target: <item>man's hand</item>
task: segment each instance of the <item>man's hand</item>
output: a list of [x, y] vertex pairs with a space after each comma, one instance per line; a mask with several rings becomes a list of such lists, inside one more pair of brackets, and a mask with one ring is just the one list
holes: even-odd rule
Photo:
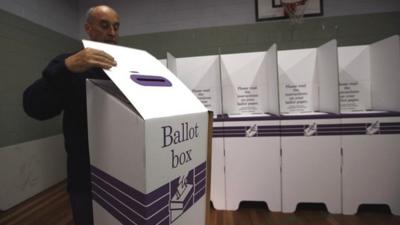
[[66, 66], [71, 72], [78, 73], [84, 72], [90, 69], [95, 67], [99, 67], [104, 69], [108, 69], [114, 66], [116, 66], [116, 63], [113, 57], [106, 53], [106, 52], [90, 48], [84, 48], [84, 49], [69, 57], [65, 59], [65, 64]]

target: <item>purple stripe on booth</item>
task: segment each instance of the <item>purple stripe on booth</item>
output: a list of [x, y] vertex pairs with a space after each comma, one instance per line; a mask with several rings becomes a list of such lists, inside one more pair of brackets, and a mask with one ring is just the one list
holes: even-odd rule
[[343, 135], [366, 135], [366, 131], [365, 130], [363, 131], [344, 131], [340, 134]]
[[380, 130], [393, 131], [400, 131], [400, 127], [396, 127], [382, 126], [381, 124], [380, 129]]
[[257, 128], [260, 133], [260, 131], [264, 131], [273, 132], [280, 131], [281, 127], [280, 129], [280, 126], [258, 126]]
[[384, 127], [388, 126], [388, 127], [392, 126], [396, 127], [400, 127], [400, 122], [392, 122], [390, 123], [381, 123], [381, 126], [386, 126]]
[[273, 137], [280, 136], [281, 135], [280, 131], [279, 133], [261, 133], [259, 132], [257, 136], [262, 137]]
[[364, 127], [367, 125], [364, 123], [344, 123], [339, 125], [343, 128], [348, 127], [352, 128], [350, 127]]
[[299, 136], [304, 136], [304, 132], [300, 133], [283, 133], [280, 135], [284, 137]]
[[381, 129], [380, 134], [400, 134], [400, 131], [399, 130], [393, 131], [388, 131], [390, 130], [384, 131], [382, 131]]
[[114, 187], [115, 187], [132, 198], [138, 201], [144, 205], [146, 205], [150, 204], [154, 201], [165, 195], [165, 194], [169, 192], [169, 184], [166, 184], [155, 190], [147, 194], [142, 193], [139, 191], [122, 182], [108, 174], [98, 169], [94, 166], [91, 166], [91, 172], [98, 177], [99, 177]]

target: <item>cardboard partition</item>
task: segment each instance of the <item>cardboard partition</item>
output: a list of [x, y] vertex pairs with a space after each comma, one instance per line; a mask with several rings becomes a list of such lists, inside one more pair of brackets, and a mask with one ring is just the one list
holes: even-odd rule
[[400, 101], [397, 100], [400, 98], [400, 77], [398, 74], [400, 70], [400, 46], [399, 35], [395, 35], [369, 45], [341, 47], [338, 48], [340, 74], [339, 72], [340, 86], [340, 100], [341, 112], [360, 112], [368, 110], [371, 111], [400, 111]]
[[166, 67], [167, 67], [167, 59], [159, 59], [160, 62]]
[[338, 73], [337, 44], [335, 39], [317, 48], [278, 51], [279, 79], [279, 94], [281, 114], [303, 114], [319, 112], [328, 113], [339, 113], [338, 98]]
[[400, 112], [400, 38], [399, 34], [377, 42], [370, 45], [371, 83], [371, 102], [373, 110], [395, 111]]
[[350, 46], [348, 47], [339, 47], [338, 52], [340, 92], [340, 109], [342, 113], [347, 112], [364, 111], [372, 108], [371, 103], [371, 85], [370, 80], [369, 57], [370, 59], [368, 46]]
[[94, 42], [85, 41], [84, 45], [107, 52], [116, 59], [118, 66], [105, 71], [112, 81], [87, 80], [87, 107], [92, 186], [94, 224], [190, 224], [194, 221], [199, 224], [205, 224], [206, 198], [207, 139], [208, 135], [208, 111], [183, 83], [178, 79], [156, 59], [144, 51]]
[[172, 73], [176, 75], [177, 73], [177, 68], [176, 59], [171, 53], [167, 52], [167, 59], [166, 57], [167, 62], [165, 63], [167, 63], [167, 67]]
[[241, 116], [246, 115], [266, 115], [266, 113], [279, 114], [279, 106], [277, 84], [277, 60], [276, 45], [273, 45], [267, 52], [255, 52], [235, 54], [227, 54], [221, 55], [221, 69], [223, 113], [227, 114], [231, 116], [237, 115]]
[[168, 64], [171, 68], [171, 71], [175, 70], [175, 73], [180, 80], [191, 90], [204, 105], [208, 110], [213, 111], [215, 116], [222, 114], [221, 104], [221, 89], [220, 66], [220, 60], [218, 55], [201, 56], [195, 57], [176, 58], [169, 54], [168, 57]]

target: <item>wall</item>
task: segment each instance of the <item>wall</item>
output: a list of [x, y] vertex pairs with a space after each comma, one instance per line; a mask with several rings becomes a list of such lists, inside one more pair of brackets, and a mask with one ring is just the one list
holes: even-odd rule
[[0, 24], [2, 28], [0, 31], [0, 47], [2, 51], [0, 58], [2, 65], [0, 68], [1, 79], [0, 86], [1, 103], [0, 108], [0, 147], [6, 146], [22, 142], [61, 133], [60, 124], [60, 118], [48, 121], [40, 122], [31, 119], [24, 114], [22, 107], [22, 94], [24, 89], [35, 80], [41, 76], [41, 71], [53, 57], [62, 52], [75, 50], [79, 48], [77, 41], [4, 11], [0, 10]]
[[61, 131], [61, 122], [60, 117], [45, 121], [37, 121], [28, 117], [24, 112], [22, 106], [22, 94], [25, 88], [41, 76], [41, 71], [54, 56], [66, 51], [73, 51], [79, 49], [79, 42], [71, 38], [7, 12], [0, 10], [0, 47], [1, 51], [0, 60], [1, 64], [0, 69], [0, 169], [0, 210], [5, 210], [64, 179], [66, 175], [66, 158], [63, 143], [63, 138], [59, 135]]
[[184, 57], [202, 55], [217, 54], [219, 50], [222, 53], [234, 53], [266, 50], [274, 43], [278, 44], [278, 50], [288, 49], [316, 47], [332, 39], [337, 39], [339, 46], [368, 44], [390, 36], [396, 34], [400, 34], [400, 12], [377, 13], [348, 16], [331, 17], [306, 19], [303, 24], [297, 25], [293, 25], [286, 21], [276, 21], [262, 22], [254, 24], [226, 26], [210, 28], [203, 28], [135, 35], [121, 37], [120, 43], [124, 45], [147, 50], [158, 58], [165, 58], [167, 51], [178, 57]]
[[38, 24], [73, 38], [78, 38], [78, 0], [0, 0], [0, 9], [7, 11]]
[[[108, 4], [117, 10], [122, 18], [121, 35], [123, 36], [188, 29], [233, 25], [254, 24], [256, 16], [255, 11], [255, 0], [221, 0], [217, 1], [211, 0], [205, 0], [201, 1], [193, 0], [158, 0], [136, 1], [88, 0], [80, 0], [79, 7], [80, 24], [83, 24], [86, 10], [93, 5], [102, 4]], [[400, 11], [400, 0], [323, 0], [324, 10], [324, 17], [367, 14], [385, 12]], [[81, 30], [81, 37], [85, 37], [82, 27]]]

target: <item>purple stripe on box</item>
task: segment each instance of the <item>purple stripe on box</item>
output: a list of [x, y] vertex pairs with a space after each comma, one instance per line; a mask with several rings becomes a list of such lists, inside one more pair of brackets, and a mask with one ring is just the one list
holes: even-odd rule
[[[187, 210], [194, 204], [194, 193], [201, 188], [205, 189], [206, 166], [206, 162], [204, 162], [188, 172], [186, 179], [188, 184], [193, 184], [186, 195], [186, 197], [180, 201], [174, 201], [176, 205], [182, 203], [182, 211], [174, 210], [175, 218], [171, 218], [171, 208], [172, 196], [175, 196], [177, 186], [180, 179], [179, 177], [148, 194], [144, 194], [127, 185], [92, 165], [92, 191], [93, 199], [113, 216], [123, 224], [137, 224], [141, 225], [168, 224], [176, 220]], [[199, 180], [202, 176], [204, 180]], [[164, 196], [159, 194], [164, 192]], [[137, 199], [134, 197], [139, 197], [140, 201]], [[170, 185], [172, 189], [170, 191]], [[196, 177], [196, 182], [194, 177]]]
[[127, 195], [98, 178], [94, 175], [92, 175], [92, 179], [93, 189], [97, 189], [100, 188], [112, 195], [115, 198], [122, 202], [129, 207], [144, 217], [146, 217], [146, 215], [152, 214], [159, 210], [161, 208], [168, 204], [168, 196], [167, 194], [159, 199], [154, 201], [153, 203], [147, 206], [146, 206], [131, 198]]
[[202, 180], [206, 177], [206, 170], [203, 170], [203, 171], [196, 175], [195, 176], [195, 183], [196, 183]]
[[205, 192], [205, 188], [204, 188], [199, 191], [199, 192], [195, 194], [194, 198], [194, 202], [197, 202], [203, 195], [204, 197]]
[[[155, 210], [150, 210], [152, 211], [151, 215], [150, 212], [146, 212], [145, 214], [141, 214], [136, 211], [136, 208], [131, 208], [119, 199], [116, 199], [112, 194], [108, 193], [97, 186], [93, 184], [92, 188], [92, 192], [97, 194], [99, 196], [105, 201], [109, 204], [116, 208], [122, 213], [127, 216], [130, 220], [138, 224], [146, 224], [146, 221], [159, 222], [159, 220], [163, 218], [168, 215], [168, 211], [166, 212], [162, 210], [160, 212], [160, 209], [167, 208], [168, 210], [168, 202], [169, 196], [167, 194], [167, 199], [166, 204], [164, 203], [160, 205], [155, 206], [159, 209]], [[154, 223], [149, 223], [152, 224], [156, 224]]]
[[156, 225], [169, 225], [170, 224], [169, 221], [169, 216], [167, 217], [162, 221], [158, 224]]
[[206, 162], [203, 163], [196, 167], [194, 172], [196, 173], [194, 174], [197, 174], [202, 171], [206, 169]]
[[169, 186], [170, 185], [166, 184], [150, 193], [146, 194], [142, 193], [117, 179], [98, 169], [94, 166], [92, 166], [91, 169], [92, 173], [98, 177], [99, 177], [114, 187], [115, 187], [124, 193], [125, 193], [134, 199], [145, 205], [147, 205], [158, 199], [164, 195], [169, 192]]
[[201, 180], [198, 184], [197, 182], [195, 185], [196, 193], [197, 191], [198, 190], [205, 187], [206, 185], [206, 179]]

